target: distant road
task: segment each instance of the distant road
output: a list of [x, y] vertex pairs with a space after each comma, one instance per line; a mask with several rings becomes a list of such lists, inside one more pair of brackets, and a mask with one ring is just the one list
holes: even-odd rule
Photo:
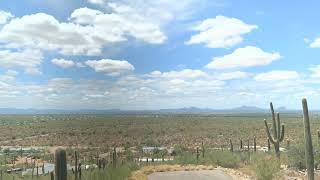
[[222, 171], [220, 170], [206, 170], [204, 171], [183, 171], [163, 172], [159, 172], [153, 173], [148, 176], [148, 180], [233, 180], [233, 178]]

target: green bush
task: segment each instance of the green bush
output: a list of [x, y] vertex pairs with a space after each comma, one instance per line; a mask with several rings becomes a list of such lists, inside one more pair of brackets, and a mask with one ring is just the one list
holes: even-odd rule
[[196, 157], [196, 155], [188, 152], [180, 152], [178, 156], [175, 157], [173, 162], [171, 163], [178, 164], [186, 165], [189, 164], [196, 164], [198, 163]]
[[208, 157], [207, 158], [209, 162], [210, 163], [221, 166], [227, 168], [235, 168], [239, 166], [241, 161], [241, 160], [240, 156], [234, 153], [227, 151], [212, 151], [207, 154]]
[[288, 166], [292, 168], [301, 169], [299, 170], [304, 169], [306, 168], [305, 161], [305, 149], [303, 144], [297, 144], [299, 145], [294, 145], [290, 146], [290, 147], [287, 152], [288, 160]]
[[255, 154], [257, 155], [253, 155], [251, 163], [252, 163], [253, 170], [255, 171], [256, 175], [258, 180], [272, 180], [272, 179], [276, 173], [280, 171], [279, 164], [278, 159], [277, 159], [273, 156], [269, 155]]

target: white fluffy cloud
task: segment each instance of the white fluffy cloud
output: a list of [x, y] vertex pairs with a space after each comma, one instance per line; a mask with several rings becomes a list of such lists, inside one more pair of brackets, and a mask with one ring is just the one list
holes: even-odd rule
[[211, 69], [230, 69], [237, 68], [250, 67], [267, 65], [281, 58], [280, 54], [276, 52], [272, 53], [266, 52], [262, 50], [259, 48], [251, 46], [247, 46], [245, 47], [236, 49], [233, 53], [220, 57], [215, 57], [212, 62], [206, 65], [206, 68]]
[[105, 0], [89, 0], [87, 1], [93, 4], [104, 4], [105, 2]]
[[310, 43], [310, 47], [313, 48], [320, 48], [320, 38], [316, 38], [313, 42]]
[[273, 70], [275, 71], [271, 71], [264, 73], [257, 74], [254, 78], [257, 81], [277, 81], [290, 80], [299, 78], [299, 74], [295, 71], [279, 70]]
[[149, 22], [160, 25], [160, 26], [164, 26], [168, 24], [173, 21], [185, 20], [191, 18], [197, 12], [206, 4], [207, 0], [182, 0], [178, 1], [162, 0], [153, 1], [147, 0], [87, 0], [93, 4], [97, 4], [107, 9], [111, 8], [116, 12], [120, 14], [124, 15], [129, 18], [138, 16], [144, 19]]
[[56, 65], [63, 68], [69, 68], [75, 66], [75, 64], [72, 60], [58, 59], [52, 59], [51, 62]]
[[10, 12], [7, 12], [0, 10], [0, 25], [3, 24], [7, 23], [8, 20], [14, 17]]
[[128, 61], [118, 60], [107, 59], [104, 59], [100, 60], [89, 60], [85, 62], [86, 65], [92, 68], [97, 72], [101, 72], [111, 76], [118, 76], [124, 73], [126, 73], [130, 72], [134, 70], [134, 66], [129, 63]]
[[0, 53], [0, 65], [1, 67], [10, 68], [22, 68], [28, 73], [30, 70], [31, 69], [40, 71], [38, 70], [38, 66], [41, 64], [43, 57], [42, 53], [38, 50], [33, 50], [27, 49], [22, 51], [5, 50], [1, 50]]
[[0, 42], [5, 43], [7, 47], [26, 47], [37, 48], [47, 50], [58, 50], [61, 54], [70, 55], [100, 55], [102, 48], [113, 43], [128, 41], [128, 38], [133, 38], [147, 43], [156, 44], [162, 44], [166, 39], [166, 37], [157, 24], [150, 23], [143, 18], [139, 16], [128, 17], [116, 12], [108, 14], [105, 14], [99, 11], [87, 8], [75, 9], [70, 18], [71, 22], [60, 22], [52, 16], [44, 13], [40, 13], [28, 15], [18, 18], [13, 19], [0, 30]]
[[220, 73], [215, 76], [217, 79], [222, 80], [229, 80], [240, 79], [248, 77], [249, 75], [248, 73], [240, 71], [233, 71], [235, 72], [230, 72]]
[[76, 55], [83, 54], [88, 55], [92, 55], [100, 53], [101, 43], [95, 43], [90, 31], [87, 27], [76, 25], [72, 23], [61, 23], [52, 16], [44, 13], [36, 13], [38, 14], [26, 15], [20, 18], [16, 18], [12, 20], [2, 28], [0, 35], [0, 41], [6, 43], [8, 47], [30, 47], [48, 50], [59, 50], [63, 54]]
[[13, 70], [7, 70], [7, 72], [5, 74], [1, 75], [0, 76], [0, 81], [8, 82], [11, 81], [15, 80], [17, 75], [18, 75], [18, 72]]
[[147, 75], [147, 76], [151, 77], [160, 78], [197, 78], [206, 77], [207, 75], [206, 73], [200, 70], [184, 69], [185, 70], [177, 71], [172, 71], [166, 72], [154, 71]]
[[231, 18], [223, 16], [217, 16], [211, 19], [207, 19], [202, 22], [197, 26], [193, 28], [195, 31], [199, 31], [199, 33], [191, 37], [189, 41], [185, 43], [189, 45], [192, 44], [205, 44], [209, 48], [226, 48], [231, 47], [242, 42], [243, 40], [243, 35], [248, 33], [255, 29], [259, 26], [247, 24], [240, 20], [235, 18]]

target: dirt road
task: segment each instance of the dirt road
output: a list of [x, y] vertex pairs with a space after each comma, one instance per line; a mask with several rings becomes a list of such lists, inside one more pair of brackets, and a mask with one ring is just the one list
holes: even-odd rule
[[221, 170], [206, 170], [202, 171], [183, 171], [163, 172], [159, 172], [153, 173], [148, 176], [148, 180], [233, 180], [233, 178]]

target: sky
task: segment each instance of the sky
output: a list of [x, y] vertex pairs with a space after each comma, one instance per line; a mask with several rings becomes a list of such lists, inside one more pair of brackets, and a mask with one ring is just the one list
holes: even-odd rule
[[268, 103], [272, 101], [276, 107], [284, 106], [290, 109], [301, 109], [301, 98], [307, 97], [310, 109], [320, 109], [320, 25], [319, 1], [277, 1], [273, 0], [261, 2], [250, 0], [182, 0], [178, 1], [166, 0], [45, 0], [2, 0], [0, 4], [0, 107], [23, 108], [94, 109], [106, 109], [143, 110], [190, 107], [225, 109], [244, 105], [268, 108]]

